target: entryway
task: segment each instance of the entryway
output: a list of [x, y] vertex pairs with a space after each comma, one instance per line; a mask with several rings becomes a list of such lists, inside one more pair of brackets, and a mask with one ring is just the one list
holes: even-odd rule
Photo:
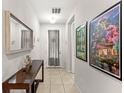
[[59, 30], [49, 30], [48, 33], [48, 49], [49, 53], [48, 53], [49, 55], [48, 58], [49, 56], [48, 61], [48, 67], [60, 67], [59, 53]]

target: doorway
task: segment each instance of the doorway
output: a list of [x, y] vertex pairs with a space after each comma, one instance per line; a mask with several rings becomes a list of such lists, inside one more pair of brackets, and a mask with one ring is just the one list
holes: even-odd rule
[[59, 53], [59, 30], [48, 30], [48, 41], [49, 39], [48, 44], [49, 42], [48, 47], [49, 54], [48, 63], [48, 67], [60, 67]]
[[69, 50], [68, 48], [69, 54], [69, 65], [68, 63], [69, 67], [69, 72], [74, 73], [75, 73], [75, 36], [74, 23], [74, 14], [69, 21], [68, 24], [68, 39], [69, 43], [68, 41], [69, 45], [68, 43]]

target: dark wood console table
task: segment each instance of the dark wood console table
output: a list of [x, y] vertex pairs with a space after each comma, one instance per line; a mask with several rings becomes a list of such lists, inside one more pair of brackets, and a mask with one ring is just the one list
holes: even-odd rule
[[[31, 68], [27, 73], [25, 69], [22, 69], [20, 70], [4, 82], [3, 83], [3, 93], [10, 93], [10, 89], [26, 89], [26, 93], [35, 93], [38, 86], [39, 82], [43, 82], [44, 80], [44, 61], [42, 60], [43, 61], [39, 60], [32, 60], [32, 66]], [[42, 79], [35, 79], [37, 74], [41, 67], [42, 67]]]

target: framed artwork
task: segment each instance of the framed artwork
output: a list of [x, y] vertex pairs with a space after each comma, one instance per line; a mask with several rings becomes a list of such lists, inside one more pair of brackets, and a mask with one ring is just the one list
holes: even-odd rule
[[90, 43], [89, 52], [89, 64], [94, 67], [116, 78], [122, 80], [122, 64], [121, 60], [122, 52], [121, 54], [122, 48], [121, 50], [122, 42], [122, 35], [121, 37], [122, 30], [121, 26], [122, 22], [121, 15], [121, 2], [118, 3], [102, 13], [95, 18], [90, 22], [89, 37], [89, 45]]
[[82, 60], [87, 61], [87, 22], [86, 24], [79, 26], [76, 30], [76, 57]]

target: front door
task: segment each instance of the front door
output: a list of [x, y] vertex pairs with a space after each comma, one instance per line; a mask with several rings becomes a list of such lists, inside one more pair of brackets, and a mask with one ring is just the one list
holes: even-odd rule
[[59, 30], [49, 30], [48, 33], [48, 38], [49, 42], [48, 40], [49, 44], [48, 48], [49, 46], [49, 56], [48, 61], [49, 59], [48, 66], [60, 66], [59, 55]]

